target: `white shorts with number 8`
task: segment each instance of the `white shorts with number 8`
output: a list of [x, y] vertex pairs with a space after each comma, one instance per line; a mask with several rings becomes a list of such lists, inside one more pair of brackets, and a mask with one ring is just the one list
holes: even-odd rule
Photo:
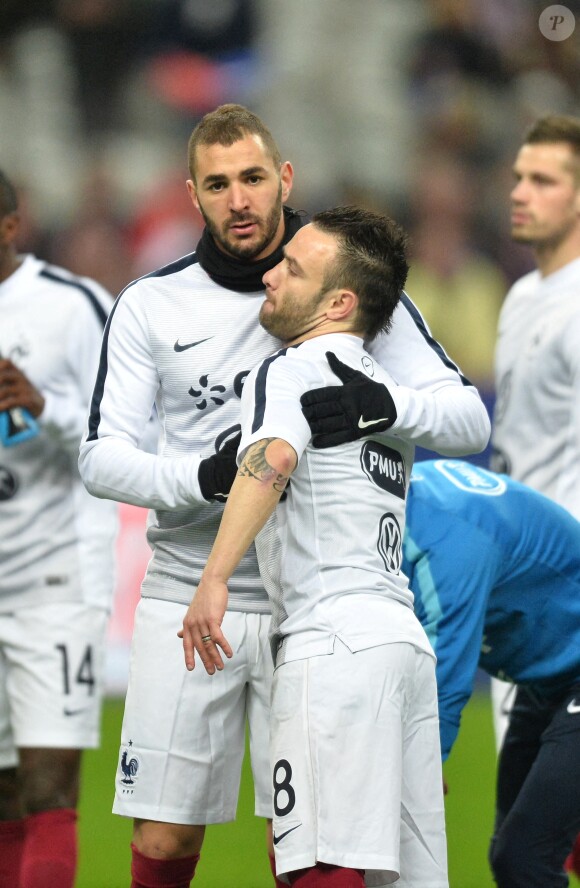
[[383, 886], [400, 879], [397, 887], [448, 888], [441, 761], [434, 659], [408, 643], [392, 643], [352, 653], [337, 639], [333, 654], [288, 662], [275, 670], [271, 728], [271, 756], [274, 792], [274, 843], [278, 875], [315, 865], [317, 861], [366, 871], [366, 885]]

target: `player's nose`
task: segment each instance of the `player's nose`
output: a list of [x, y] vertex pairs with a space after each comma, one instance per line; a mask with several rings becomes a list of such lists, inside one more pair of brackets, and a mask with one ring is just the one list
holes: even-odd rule
[[528, 193], [528, 189], [526, 185], [523, 180], [519, 180], [514, 186], [511, 192], [510, 197], [513, 203], [523, 203], [527, 198]]
[[280, 271], [282, 263], [279, 263], [264, 274], [262, 280], [267, 290], [272, 291], [276, 288], [279, 281]]
[[272, 290], [272, 271], [274, 270], [270, 270], [263, 275], [262, 281], [267, 291]]
[[245, 209], [249, 206], [248, 194], [246, 188], [241, 183], [233, 182], [230, 188], [229, 195], [230, 208], [237, 212], [243, 211]]

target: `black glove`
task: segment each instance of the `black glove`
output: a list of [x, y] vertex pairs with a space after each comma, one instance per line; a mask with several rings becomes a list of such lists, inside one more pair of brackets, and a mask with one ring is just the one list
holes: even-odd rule
[[201, 492], [204, 498], [209, 501], [226, 502], [232, 485], [237, 473], [236, 455], [241, 439], [241, 432], [227, 441], [222, 448], [213, 455], [199, 462], [198, 479]]
[[339, 360], [333, 352], [326, 352], [326, 356], [333, 372], [345, 384], [315, 389], [307, 392], [301, 397], [302, 411], [310, 427], [313, 436], [312, 445], [318, 449], [330, 447], [356, 440], [376, 432], [384, 431], [393, 425], [397, 417], [395, 404], [386, 386], [372, 380], [362, 372], [353, 369]]

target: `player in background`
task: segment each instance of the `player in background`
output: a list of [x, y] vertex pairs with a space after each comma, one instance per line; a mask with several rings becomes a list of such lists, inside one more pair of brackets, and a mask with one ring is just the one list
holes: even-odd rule
[[[253, 550], [249, 551], [233, 577], [224, 629], [237, 652], [236, 666], [212, 681], [203, 670], [187, 673], [176, 633], [192, 598], [215, 537], [223, 507], [218, 501], [228, 492], [236, 472], [235, 449], [223, 446], [239, 433], [241, 392], [247, 373], [280, 345], [257, 323], [264, 292], [263, 275], [281, 261], [284, 246], [302, 225], [302, 217], [284, 205], [291, 191], [293, 171], [262, 121], [244, 107], [226, 104], [205, 116], [190, 136], [188, 192], [207, 223], [196, 251], [128, 286], [120, 296], [108, 322], [90, 418], [89, 433], [81, 448], [80, 467], [84, 482], [93, 494], [156, 509], [147, 534], [153, 550], [136, 613], [131, 664], [116, 784], [115, 812], [134, 818], [132, 873], [134, 888], [155, 881], [159, 885], [188, 885], [193, 876], [207, 825], [235, 819], [246, 719], [249, 723], [257, 816], [272, 817], [272, 796], [268, 760], [269, 705], [272, 667], [268, 643], [269, 606]], [[457, 455], [484, 449], [489, 429], [487, 414], [478, 394], [429, 335], [415, 307], [406, 296], [395, 311], [391, 333], [377, 337], [372, 347], [378, 362], [395, 371], [400, 394], [396, 424], [402, 434], [440, 452]], [[365, 435], [369, 428], [383, 429], [396, 421], [388, 389], [365, 376], [364, 382], [341, 387], [342, 399], [331, 394], [331, 425], [347, 436]], [[162, 445], [157, 455], [140, 452], [138, 443], [156, 402], [162, 430]]]
[[566, 510], [539, 493], [503, 475], [495, 475], [458, 459], [417, 462], [413, 470], [408, 498], [403, 568], [415, 597], [415, 610], [436, 652], [442, 753], [446, 759], [458, 733], [461, 711], [471, 694], [478, 665], [490, 674], [518, 684], [518, 691], [499, 759], [495, 831], [490, 860], [498, 888], [559, 888], [569, 883], [562, 867], [580, 828], [580, 524]]
[[99, 284], [45, 263], [31, 255], [19, 256], [15, 247], [19, 224], [16, 191], [4, 174], [0, 177], [0, 415], [24, 410], [36, 420], [37, 435], [15, 442], [5, 435], [0, 450], [0, 884], [12, 888], [73, 888], [77, 858], [76, 814], [82, 749], [98, 746], [106, 625], [112, 600], [116, 507], [90, 498], [82, 484], [77, 469], [78, 449], [85, 425], [104, 326], [113, 299]]
[[580, 119], [565, 117], [548, 117], [538, 121], [529, 132], [514, 164], [516, 183], [512, 193], [512, 236], [515, 241], [531, 244], [538, 268], [515, 283], [507, 295], [500, 317], [496, 350], [496, 380], [497, 400], [493, 425], [493, 469], [502, 471], [544, 493], [580, 519], [580, 389], [577, 382], [580, 372], [580, 308], [576, 297], [580, 280]]
[[[494, 414], [492, 468], [523, 482], [545, 494], [580, 519], [580, 312], [577, 295], [580, 284], [580, 118], [553, 115], [539, 119], [528, 132], [513, 164], [516, 183], [511, 194], [511, 232], [513, 240], [532, 246], [537, 269], [516, 282], [508, 293], [500, 314], [495, 362], [497, 400]], [[580, 877], [580, 840], [571, 864]], [[496, 720], [500, 736], [504, 728], [500, 715]]]
[[[278, 876], [297, 888], [355, 888], [387, 884], [446, 886], [446, 845], [433, 652], [413, 611], [407, 579], [399, 570], [405, 518], [405, 496], [415, 448], [395, 426], [380, 434], [369, 428], [365, 438], [324, 451], [316, 448], [300, 406], [303, 393], [336, 382], [335, 369], [355, 380], [369, 376], [387, 385], [398, 413], [405, 394], [364, 348], [364, 341], [387, 329], [407, 275], [404, 234], [389, 218], [363, 210], [344, 207], [319, 213], [286, 245], [283, 262], [263, 276], [267, 294], [259, 316], [263, 326], [287, 345], [250, 372], [242, 396], [242, 433], [239, 474], [234, 482], [215, 543], [183, 625], [185, 661], [193, 669], [196, 649], [213, 680], [220, 680], [223, 665], [218, 646], [231, 658], [223, 673], [234, 667], [236, 657], [222, 629], [230, 576], [265, 522], [272, 516], [256, 543], [260, 566], [272, 603], [271, 643], [276, 668], [272, 693], [271, 767], [274, 789], [274, 841]], [[278, 503], [290, 475], [292, 480], [285, 502]]]

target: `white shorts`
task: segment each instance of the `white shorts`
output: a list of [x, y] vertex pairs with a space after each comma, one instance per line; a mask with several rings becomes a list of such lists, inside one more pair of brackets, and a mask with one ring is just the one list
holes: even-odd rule
[[271, 759], [274, 787], [274, 839], [277, 874], [282, 875], [320, 862], [364, 870], [367, 886], [389, 885], [401, 876], [396, 888], [448, 888], [442, 775], [434, 659], [407, 643], [393, 643], [353, 653], [336, 639], [333, 654], [288, 662], [276, 669], [273, 686], [271, 733]]
[[251, 760], [255, 787], [255, 814], [264, 817], [272, 817], [272, 798], [269, 763], [269, 710], [273, 667], [268, 639], [269, 615], [227, 611], [222, 627], [235, 655], [226, 661], [223, 671], [209, 676], [198, 659], [193, 673], [186, 670], [181, 639], [177, 635], [187, 609], [186, 605], [144, 597], [137, 606], [113, 812], [124, 816], [180, 824], [207, 824], [235, 820], [245, 741], [246, 719], [249, 724]]
[[103, 689], [105, 635], [108, 618], [107, 610], [76, 603], [63, 602], [20, 609], [11, 613], [0, 613], [0, 768], [12, 767], [18, 763], [18, 748], [96, 748], [99, 743], [100, 711]]

